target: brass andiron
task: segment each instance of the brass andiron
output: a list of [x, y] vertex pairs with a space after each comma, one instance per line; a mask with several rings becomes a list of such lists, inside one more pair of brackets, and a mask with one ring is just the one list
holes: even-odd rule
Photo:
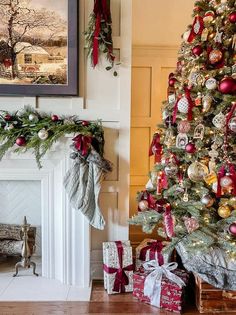
[[12, 275], [15, 277], [18, 275], [19, 267], [28, 268], [31, 266], [33, 267], [33, 274], [37, 276], [39, 275], [35, 272], [36, 268], [36, 264], [35, 263], [31, 261], [31, 256], [30, 249], [28, 243], [28, 233], [30, 226], [31, 225], [27, 223], [26, 216], [24, 216], [24, 221], [22, 226], [21, 229], [23, 233], [23, 241], [22, 252], [21, 254], [22, 258], [20, 262], [16, 263], [15, 267], [16, 273]]

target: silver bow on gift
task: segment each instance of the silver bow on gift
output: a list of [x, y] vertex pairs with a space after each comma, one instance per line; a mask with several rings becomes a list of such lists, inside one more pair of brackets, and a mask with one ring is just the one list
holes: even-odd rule
[[163, 275], [171, 281], [175, 283], [181, 288], [185, 285], [184, 281], [179, 277], [170, 271], [177, 269], [178, 265], [178, 264], [174, 262], [166, 264], [159, 266], [157, 261], [156, 260], [152, 260], [143, 264], [143, 266], [146, 271], [150, 271], [150, 273], [146, 278], [144, 284], [144, 295], [150, 298], [150, 304], [156, 306], [156, 307], [160, 307], [161, 297], [161, 285], [162, 277]]

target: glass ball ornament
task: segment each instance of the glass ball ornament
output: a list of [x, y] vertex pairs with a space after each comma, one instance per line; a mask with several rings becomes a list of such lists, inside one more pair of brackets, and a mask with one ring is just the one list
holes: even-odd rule
[[236, 222], [235, 222], [231, 224], [230, 223], [229, 230], [230, 234], [235, 237], [236, 237]]
[[212, 90], [216, 89], [217, 85], [217, 82], [215, 78], [210, 78], [206, 80], [205, 85], [208, 90]]
[[166, 175], [171, 177], [176, 175], [178, 172], [178, 167], [177, 165], [173, 163], [169, 163], [164, 169], [164, 171]]
[[220, 186], [223, 188], [230, 188], [233, 182], [233, 181], [230, 177], [226, 175], [227, 176], [222, 177], [220, 181]]
[[209, 170], [207, 166], [197, 161], [194, 161], [188, 168], [187, 173], [190, 180], [194, 182], [198, 182], [203, 180], [209, 173]]
[[28, 121], [34, 122], [38, 122], [38, 116], [36, 114], [32, 113], [31, 113], [28, 118], [30, 120]]
[[188, 133], [190, 131], [191, 127], [190, 123], [186, 120], [183, 120], [178, 123], [178, 127], [177, 128], [179, 133]]
[[236, 117], [234, 117], [230, 120], [229, 124], [229, 128], [232, 132], [236, 133]]
[[48, 131], [44, 128], [42, 129], [38, 132], [38, 137], [42, 140], [46, 140], [47, 139], [49, 135], [48, 136]]
[[147, 211], [148, 209], [148, 201], [146, 200], [141, 200], [138, 204], [138, 206], [141, 212], [142, 211]]
[[219, 87], [219, 91], [223, 94], [235, 94], [236, 92], [236, 80], [232, 77], [227, 77], [223, 78], [220, 82]]
[[21, 136], [16, 139], [16, 144], [21, 147], [21, 146], [25, 146], [26, 144], [26, 140], [24, 136]]
[[207, 207], [211, 207], [214, 203], [215, 200], [210, 196], [212, 195], [207, 195], [209, 194], [205, 195], [201, 198], [201, 203]]
[[188, 153], [192, 154], [196, 152], [196, 147], [194, 143], [188, 143], [185, 148], [185, 151]]
[[233, 24], [236, 23], [236, 11], [231, 13], [230, 13], [229, 17], [229, 21]]
[[228, 218], [231, 214], [231, 210], [229, 206], [227, 205], [223, 205], [218, 208], [218, 213], [220, 217], [226, 219], [224, 218]]
[[209, 61], [211, 64], [215, 64], [221, 61], [223, 56], [223, 54], [219, 49], [215, 49], [211, 51], [209, 55]]
[[189, 109], [189, 104], [188, 100], [184, 95], [179, 101], [177, 106], [180, 113], [182, 113], [187, 114]]

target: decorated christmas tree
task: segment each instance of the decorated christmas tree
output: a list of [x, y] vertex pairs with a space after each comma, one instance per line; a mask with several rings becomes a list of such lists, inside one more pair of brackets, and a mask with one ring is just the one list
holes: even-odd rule
[[229, 261], [234, 261], [236, 257], [236, 97], [236, 0], [201, 0], [196, 2], [193, 13], [193, 22], [182, 36], [182, 42], [175, 72], [169, 75], [168, 100], [163, 103], [163, 125], [159, 126], [153, 137], [149, 154], [155, 156], [155, 163], [145, 190], [138, 193], [138, 214], [130, 219], [130, 224], [142, 225], [144, 232], [149, 233], [156, 229], [159, 236], [170, 239], [170, 244], [166, 250], [171, 250], [181, 244], [187, 253], [194, 255], [207, 253], [213, 249], [223, 252]]

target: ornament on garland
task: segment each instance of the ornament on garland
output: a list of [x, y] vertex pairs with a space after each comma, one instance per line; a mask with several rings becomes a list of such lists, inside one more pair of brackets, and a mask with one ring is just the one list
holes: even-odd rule
[[32, 113], [33, 114], [30, 114], [28, 118], [30, 120], [28, 121], [34, 122], [38, 122], [38, 116], [36, 114]]
[[11, 121], [12, 120], [12, 116], [10, 114], [6, 114], [4, 117], [5, 121]]
[[54, 114], [54, 115], [51, 116], [51, 120], [54, 122], [58, 122], [59, 121], [59, 117], [58, 116]]
[[41, 129], [38, 133], [38, 137], [42, 140], [46, 140], [47, 139], [49, 135], [47, 130], [45, 128]]
[[[114, 66], [115, 56], [113, 52], [112, 27], [112, 21], [110, 7], [110, 0], [94, 0], [94, 7], [93, 11], [90, 16], [89, 21], [88, 28], [85, 32], [85, 39], [88, 49], [88, 55], [91, 59], [91, 63], [93, 67], [96, 67], [99, 62], [99, 57], [100, 53], [104, 53], [110, 65], [109, 67], [106, 67], [106, 70], [111, 70]], [[117, 72], [115, 70], [113, 75], [117, 76]]]
[[24, 136], [21, 136], [16, 139], [16, 144], [21, 147], [21, 146], [25, 146], [26, 144], [26, 140]]
[[5, 130], [9, 131], [10, 130], [14, 129], [14, 125], [13, 124], [9, 124], [5, 126], [4, 129]]

